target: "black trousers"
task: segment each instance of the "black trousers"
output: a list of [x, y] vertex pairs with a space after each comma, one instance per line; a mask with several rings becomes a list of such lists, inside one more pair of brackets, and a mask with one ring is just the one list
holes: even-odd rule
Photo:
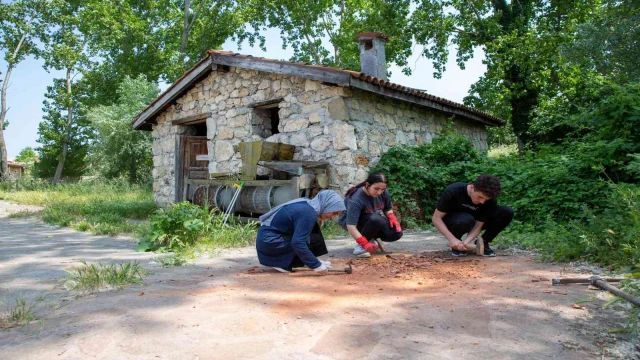
[[356, 227], [363, 236], [369, 240], [378, 238], [385, 242], [393, 242], [398, 240], [403, 236], [403, 232], [396, 232], [395, 228], [390, 227], [389, 220], [385, 217], [378, 213], [374, 213], [370, 214], [364, 214], [360, 216]]
[[[316, 221], [316, 223], [310, 235], [310, 241], [309, 248], [313, 254], [317, 257], [328, 254], [328, 250], [326, 246], [324, 238], [321, 232], [320, 227]], [[304, 267], [305, 265], [299, 257], [295, 256], [292, 262], [287, 270], [291, 271], [292, 268], [297, 267]]]
[[[513, 209], [507, 206], [497, 206], [491, 213], [483, 226], [484, 233], [481, 235], [484, 241], [488, 243], [490, 242], [511, 223], [514, 215]], [[472, 230], [475, 225], [476, 221], [473, 215], [466, 213], [456, 212], [458, 213], [448, 213], [443, 217], [443, 221], [449, 230], [456, 238], [461, 239], [462, 236]]]

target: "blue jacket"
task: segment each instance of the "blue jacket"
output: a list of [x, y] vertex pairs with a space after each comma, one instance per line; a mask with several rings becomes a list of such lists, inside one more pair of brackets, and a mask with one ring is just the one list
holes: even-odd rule
[[322, 264], [311, 251], [309, 247], [311, 233], [317, 220], [317, 215], [314, 209], [306, 202], [300, 202], [284, 206], [277, 212], [268, 226], [264, 225], [259, 228], [256, 243], [256, 247], [259, 261], [262, 265], [282, 268], [287, 269], [291, 264], [296, 255], [309, 267], [313, 269], [318, 267]]

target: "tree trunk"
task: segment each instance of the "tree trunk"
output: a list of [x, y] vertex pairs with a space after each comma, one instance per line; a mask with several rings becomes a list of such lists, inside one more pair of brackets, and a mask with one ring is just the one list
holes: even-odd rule
[[184, 0], [184, 13], [183, 30], [181, 39], [180, 52], [180, 59], [179, 57], [180, 64], [183, 64], [186, 56], [186, 49], [188, 38], [190, 28], [189, 25], [190, 0]]
[[8, 175], [8, 167], [7, 148], [6, 143], [4, 137], [4, 127], [6, 114], [7, 110], [6, 105], [6, 96], [8, 83], [13, 67], [14, 66], [10, 63], [4, 79], [0, 95], [0, 181], [9, 176]]
[[4, 137], [4, 127], [6, 115], [8, 110], [6, 106], [6, 99], [7, 89], [11, 73], [15, 65], [14, 63], [15, 59], [23, 44], [26, 37], [26, 32], [21, 37], [11, 57], [8, 61], [8, 67], [0, 94], [0, 180], [1, 180], [8, 176], [8, 164], [6, 143]]
[[518, 151], [523, 152], [532, 139], [528, 132], [529, 131], [533, 110], [537, 106], [539, 98], [539, 90], [528, 88], [520, 89], [517, 87], [525, 85], [527, 76], [517, 65], [512, 65], [507, 72], [507, 78], [512, 91], [518, 94], [510, 98], [511, 108], [511, 120], [512, 128], [517, 140]]
[[67, 68], [67, 73], [66, 80], [68, 100], [68, 113], [64, 136], [62, 138], [62, 152], [55, 173], [52, 183], [55, 184], [59, 183], [62, 177], [64, 166], [68, 151], [68, 147], [71, 129], [73, 122], [73, 101], [71, 97], [71, 68]]

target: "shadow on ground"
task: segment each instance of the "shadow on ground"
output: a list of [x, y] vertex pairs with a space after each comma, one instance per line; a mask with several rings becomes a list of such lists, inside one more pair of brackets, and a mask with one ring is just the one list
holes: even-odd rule
[[[434, 261], [431, 252], [446, 250], [446, 240], [429, 232], [408, 234], [399, 242], [388, 245], [388, 250], [409, 255], [425, 253], [424, 267], [407, 266], [383, 255], [353, 262], [354, 274], [318, 277], [312, 274], [283, 274], [259, 267], [254, 250], [247, 248], [227, 251], [219, 257], [198, 259], [194, 266], [165, 269], [150, 264], [149, 260], [157, 255], [134, 253], [135, 244], [128, 239], [94, 236], [49, 226], [32, 219], [0, 219], [0, 288], [4, 297], [48, 295], [59, 305], [41, 311], [41, 322], [0, 333], [0, 351], [6, 359], [70, 359], [87, 358], [110, 359], [458, 359], [601, 359], [603, 349], [596, 336], [587, 336], [571, 327], [578, 322], [587, 323], [593, 312], [571, 308], [571, 304], [590, 295], [584, 286], [553, 288], [548, 280], [563, 271], [563, 267], [537, 262], [527, 256], [471, 257], [453, 260], [445, 253], [438, 255], [441, 261]], [[145, 285], [91, 295], [76, 299], [54, 285], [79, 258], [90, 262], [139, 261], [153, 273], [145, 279]], [[343, 239], [329, 241], [330, 254], [326, 257], [338, 266], [351, 261], [352, 241]]]

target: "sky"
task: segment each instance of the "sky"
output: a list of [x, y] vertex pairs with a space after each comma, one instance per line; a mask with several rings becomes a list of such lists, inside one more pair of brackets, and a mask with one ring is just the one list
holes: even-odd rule
[[[11, 75], [7, 96], [7, 119], [10, 123], [4, 134], [7, 145], [8, 158], [12, 159], [24, 148], [29, 146], [35, 148], [39, 145], [36, 141], [38, 136], [38, 125], [43, 117], [42, 106], [47, 86], [51, 85], [54, 78], [61, 78], [65, 76], [63, 71], [46, 72], [42, 67], [43, 61], [30, 58], [18, 64]], [[411, 76], [405, 76], [397, 66], [390, 66], [391, 75], [389, 81], [408, 87], [425, 90], [430, 94], [460, 103], [467, 94], [471, 84], [475, 83], [486, 70], [486, 66], [482, 62], [483, 55], [482, 50], [478, 49], [473, 59], [468, 62], [465, 70], [461, 70], [455, 63], [455, 50], [450, 56], [446, 71], [440, 80], [432, 77], [434, 71], [430, 61], [419, 56], [421, 47], [414, 47], [414, 55], [408, 60], [413, 72]], [[275, 59], [289, 59], [292, 54], [291, 49], [282, 49], [282, 42], [277, 29], [270, 29], [264, 33], [266, 40], [266, 52], [256, 47], [252, 48], [245, 43], [239, 51], [236, 43], [229, 40], [223, 44], [223, 50], [238, 52], [243, 54]], [[3, 80], [7, 67], [6, 62], [0, 58], [0, 76]], [[169, 84], [160, 84], [163, 91]]]

